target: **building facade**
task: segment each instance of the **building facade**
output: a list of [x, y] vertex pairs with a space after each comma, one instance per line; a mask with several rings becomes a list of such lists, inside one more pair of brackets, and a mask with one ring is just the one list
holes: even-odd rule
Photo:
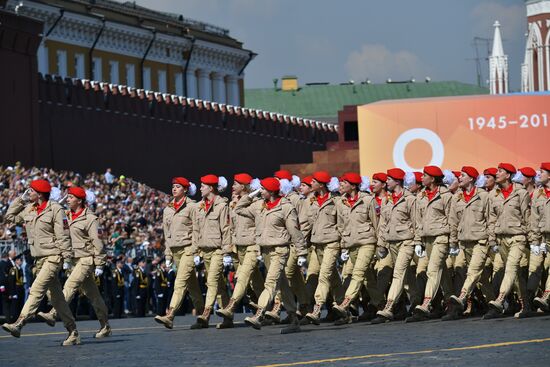
[[96, 80], [121, 85], [240, 106], [244, 105], [244, 69], [256, 54], [243, 48], [242, 43], [229, 36], [229, 31], [215, 26], [185, 18], [181, 15], [159, 12], [139, 6], [131, 2], [122, 3], [111, 0], [68, 0], [20, 1], [9, 0], [6, 8], [11, 11], [40, 20], [44, 23], [43, 38], [38, 51], [38, 66], [41, 74], [53, 74], [65, 77]]
[[528, 33], [524, 60], [521, 71], [522, 79], [522, 83], [521, 87], [523, 92], [546, 91], [550, 90], [550, 0], [526, 0], [527, 15], [528, 23]]

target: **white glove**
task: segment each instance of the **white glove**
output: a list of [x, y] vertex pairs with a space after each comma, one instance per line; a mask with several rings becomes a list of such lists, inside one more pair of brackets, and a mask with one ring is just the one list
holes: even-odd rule
[[385, 247], [379, 246], [377, 249], [377, 255], [379, 259], [383, 259], [388, 255], [388, 251]]
[[164, 295], [163, 294], [159, 294], [158, 293], [157, 298], [163, 298]]
[[539, 256], [541, 254], [540, 247], [539, 245], [535, 245], [531, 244], [530, 247], [531, 253], [535, 255], [535, 256]]
[[341, 255], [340, 257], [342, 262], [346, 262], [348, 261], [350, 256], [349, 257], [349, 253], [348, 250], [342, 250]]
[[197, 256], [194, 257], [194, 260], [195, 266], [199, 266], [201, 262], [201, 257], [197, 255]]
[[18, 295], [14, 295], [10, 298], [14, 299], [18, 299]]
[[307, 262], [307, 258], [303, 256], [299, 256], [297, 260], [297, 264], [300, 268], [301, 267], [305, 266]]
[[492, 251], [495, 253], [499, 253], [499, 246], [500, 245], [496, 244], [492, 246]]
[[229, 267], [233, 264], [233, 260], [231, 256], [229, 255], [224, 255], [223, 258], [223, 263], [224, 267]]
[[263, 262], [263, 256], [262, 255], [258, 255], [257, 257], [257, 261], [259, 262]]
[[136, 296], [136, 299], [141, 299], [141, 296], [137, 295], [139, 296]]
[[0, 286], [0, 293], [6, 292], [5, 291], [5, 286], [1, 285], [3, 286]]
[[171, 267], [172, 265], [172, 259], [166, 259], [165, 263], [167, 267]]
[[95, 270], [95, 275], [96, 277], [100, 277], [103, 273], [103, 268], [101, 267], [96, 267]]
[[260, 192], [261, 194], [261, 189], [258, 189], [248, 194], [249, 198], [253, 198], [259, 194]]
[[67, 270], [71, 268], [72, 266], [73, 265], [69, 262], [64, 262], [63, 265], [63, 270]]
[[449, 255], [452, 257], [457, 257], [460, 252], [460, 248], [458, 247], [451, 247], [449, 251]]
[[22, 195], [21, 194], [21, 199], [26, 202], [29, 200], [29, 189], [26, 189]]
[[543, 243], [540, 244], [540, 249], [541, 253], [547, 254], [546, 253], [548, 252], [547, 248], [547, 244], [543, 242]]
[[422, 255], [424, 251], [423, 246], [419, 244], [415, 245], [415, 254], [420, 258], [424, 257]]

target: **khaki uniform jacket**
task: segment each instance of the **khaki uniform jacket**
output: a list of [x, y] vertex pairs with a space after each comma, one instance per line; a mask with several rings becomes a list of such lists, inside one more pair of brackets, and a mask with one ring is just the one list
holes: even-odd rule
[[417, 197], [416, 208], [417, 212], [416, 217], [416, 222], [415, 241], [420, 242], [422, 237], [434, 237], [442, 235], [449, 235], [450, 233], [449, 217], [450, 213], [451, 202], [453, 195], [446, 187], [440, 186], [437, 193], [430, 201], [425, 189], [422, 190]]
[[301, 196], [295, 191], [291, 191], [285, 198], [290, 201], [290, 202], [295, 208], [298, 211], [301, 204]]
[[519, 235], [525, 235], [530, 242], [534, 239], [531, 228], [530, 209], [530, 195], [524, 188], [519, 185], [514, 185], [514, 188], [506, 200], [500, 189], [495, 190], [489, 194], [490, 217], [489, 226], [489, 241], [494, 241], [497, 235], [506, 235], [510, 236]]
[[231, 237], [228, 201], [225, 197], [215, 196], [214, 201], [206, 212], [204, 201], [198, 203], [195, 211], [194, 230], [194, 236], [193, 240], [196, 241], [196, 247], [200, 249], [221, 249], [226, 253], [231, 253]]
[[380, 216], [380, 220], [378, 226], [378, 246], [387, 246], [387, 242], [395, 242], [415, 239], [416, 217], [416, 196], [405, 190], [402, 196], [394, 205], [391, 199], [383, 201]]
[[49, 201], [42, 212], [39, 215], [34, 204], [26, 204], [19, 196], [11, 204], [5, 216], [6, 221], [18, 224], [24, 224], [26, 231], [30, 248], [31, 254], [35, 258], [54, 255], [60, 255], [66, 260], [72, 259], [73, 253], [70, 237], [68, 222], [63, 209], [59, 204], [53, 201]]
[[314, 200], [315, 196], [312, 192], [306, 197], [301, 197], [300, 202], [297, 209], [298, 213], [299, 226], [305, 239], [308, 244], [310, 243], [312, 226], [309, 220], [309, 215], [311, 208], [311, 206]]
[[[263, 202], [261, 199], [250, 199], [246, 193], [235, 203], [230, 203], [230, 217], [232, 244], [236, 246], [247, 246], [254, 245], [256, 240], [256, 221], [259, 220], [257, 214], [262, 210]], [[242, 210], [237, 213], [237, 207], [238, 203], [242, 203], [241, 208], [246, 208], [249, 210]]]
[[[81, 214], [76, 219], [72, 220], [69, 210], [66, 213], [68, 220], [72, 246], [74, 253], [74, 258], [83, 258], [88, 257], [93, 259], [93, 265], [97, 266], [104, 266], [106, 255], [103, 243], [99, 237], [98, 230], [98, 218], [89, 208], [85, 208]], [[84, 265], [92, 265], [91, 263]]]
[[311, 244], [326, 244], [340, 241], [341, 237], [342, 223], [338, 221], [339, 215], [338, 216], [339, 211], [343, 210], [341, 201], [331, 193], [329, 193], [329, 198], [320, 207], [315, 196], [310, 199], [311, 204], [309, 214], [309, 221], [312, 227], [311, 232]]
[[259, 222], [257, 234], [258, 234], [256, 242], [260, 247], [287, 246], [294, 244], [298, 256], [307, 256], [308, 252], [305, 240], [299, 228], [298, 221], [297, 211], [287, 198], [281, 198], [279, 204], [269, 210], [264, 206], [259, 214]]
[[489, 193], [477, 187], [474, 195], [467, 204], [461, 189], [456, 193], [451, 200], [451, 207], [449, 220], [450, 228], [450, 245], [458, 244], [458, 241], [473, 241], [486, 240], [489, 236], [488, 232], [489, 218]]
[[531, 225], [533, 233], [534, 243], [539, 244], [545, 241], [545, 238], [550, 237], [550, 198], [547, 198], [544, 188], [540, 188], [535, 191], [533, 196], [531, 208]]
[[348, 248], [377, 243], [377, 238], [378, 224], [379, 220], [376, 211], [377, 202], [372, 195], [365, 193], [359, 193], [359, 199], [350, 207], [347, 199], [343, 197], [339, 199], [341, 200], [344, 209], [340, 211], [342, 226], [342, 239], [341, 244], [342, 248]]
[[163, 212], [163, 228], [165, 243], [165, 256], [172, 256], [172, 249], [178, 247], [185, 247], [193, 244], [193, 224], [196, 207], [195, 201], [186, 197], [184, 201], [176, 212], [173, 200], [166, 206]]

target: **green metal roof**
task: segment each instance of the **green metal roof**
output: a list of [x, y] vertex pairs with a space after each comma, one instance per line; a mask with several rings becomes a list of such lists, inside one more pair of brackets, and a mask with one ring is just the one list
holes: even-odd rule
[[490, 90], [474, 85], [451, 81], [441, 82], [392, 83], [382, 84], [314, 85], [301, 86], [298, 91], [283, 91], [279, 89], [270, 88], [245, 90], [245, 107], [250, 108], [315, 119], [336, 119], [338, 111], [343, 109], [344, 105], [361, 105], [382, 100], [431, 97], [488, 94]]

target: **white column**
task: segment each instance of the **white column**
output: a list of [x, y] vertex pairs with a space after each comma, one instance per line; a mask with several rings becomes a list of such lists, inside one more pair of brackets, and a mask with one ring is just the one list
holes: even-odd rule
[[39, 72], [43, 74], [41, 75], [49, 74], [48, 52], [47, 48], [44, 44], [44, 42], [41, 42], [37, 53], [38, 59], [38, 66]]
[[224, 75], [219, 73], [214, 73], [213, 75], [212, 73], [213, 87], [213, 101], [225, 104], [226, 102], [226, 91], [225, 86]]
[[228, 77], [227, 75], [227, 92], [228, 94], [227, 99], [227, 103], [235, 106], [239, 106], [240, 104], [240, 96], [238, 82], [238, 77], [233, 75], [229, 75]]
[[197, 98], [198, 94], [197, 89], [196, 69], [189, 69], [186, 71], [187, 89], [187, 93], [186, 97], [189, 98]]
[[212, 98], [211, 83], [212, 83], [210, 79], [210, 72], [207, 70], [202, 69], [198, 71], [198, 86], [199, 98], [205, 100], [211, 100]]

